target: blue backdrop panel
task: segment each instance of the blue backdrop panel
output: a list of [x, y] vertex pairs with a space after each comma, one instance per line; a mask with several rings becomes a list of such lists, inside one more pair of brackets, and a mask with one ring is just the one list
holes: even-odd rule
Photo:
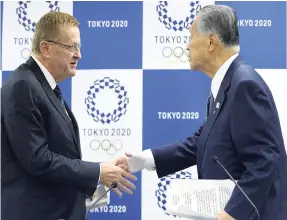
[[143, 149], [151, 148], [163, 144], [180, 139], [184, 139], [193, 134], [203, 122], [205, 118], [206, 108], [206, 102], [210, 89], [210, 79], [201, 73], [188, 70], [144, 70], [143, 87], [144, 92], [143, 97]]
[[285, 52], [286, 44], [286, 2], [271, 1], [267, 2], [240, 2], [225, 1], [217, 3], [220, 4], [228, 5], [235, 9], [239, 20], [239, 30], [240, 38], [241, 54], [246, 61], [256, 68], [265, 69], [281, 69], [286, 68], [286, 50]]
[[7, 81], [11, 74], [11, 71], [3, 71], [2, 74], [2, 84], [6, 83], [4, 82]]
[[83, 43], [82, 48], [82, 53], [85, 58], [79, 64], [78, 69], [141, 69], [142, 65], [142, 2], [104, 2], [74, 2], [74, 15], [80, 22], [81, 39]]

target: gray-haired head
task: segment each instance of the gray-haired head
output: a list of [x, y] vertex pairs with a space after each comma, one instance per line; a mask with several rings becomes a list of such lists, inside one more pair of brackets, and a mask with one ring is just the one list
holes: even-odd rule
[[217, 34], [220, 40], [225, 47], [231, 47], [238, 46], [239, 44], [238, 21], [236, 13], [231, 7], [223, 5], [209, 5], [204, 7], [199, 11], [198, 16], [198, 22], [197, 26], [200, 34], [208, 34], [213, 33]]

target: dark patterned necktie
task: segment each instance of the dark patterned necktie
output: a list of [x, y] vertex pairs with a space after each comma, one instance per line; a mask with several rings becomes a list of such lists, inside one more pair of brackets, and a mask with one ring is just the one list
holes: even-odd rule
[[54, 90], [55, 95], [57, 96], [61, 103], [65, 110], [64, 100], [62, 94], [62, 93], [59, 86], [57, 85], [55, 89]]

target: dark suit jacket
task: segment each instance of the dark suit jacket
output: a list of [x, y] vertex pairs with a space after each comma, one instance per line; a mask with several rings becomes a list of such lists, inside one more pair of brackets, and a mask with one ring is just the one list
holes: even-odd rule
[[1, 163], [2, 175], [1, 182], [2, 186], [1, 197], [2, 202], [1, 211], [3, 220], [47, 220], [68, 219], [73, 210], [77, 210], [77, 214], [81, 216], [79, 220], [85, 218], [85, 198], [84, 193], [91, 196], [96, 189], [99, 176], [99, 164], [81, 161], [81, 155], [80, 142], [77, 122], [66, 103], [66, 107], [69, 117], [68, 116], [40, 69], [34, 60], [31, 57], [26, 63], [21, 65], [13, 72], [11, 78], [1, 87]]
[[[235, 179], [239, 180], [239, 184], [259, 210], [261, 220], [287, 220], [287, 172], [286, 153], [284, 145], [276, 107], [271, 93], [268, 87], [258, 73], [251, 67], [244, 63], [239, 56], [233, 62], [227, 72], [223, 80], [214, 105], [204, 125], [192, 136], [183, 141], [179, 141], [167, 145], [152, 149], [157, 169], [158, 176], [161, 177], [197, 164], [199, 179], [227, 179], [229, 178], [218, 164], [213, 163], [212, 156], [215, 154]], [[225, 211], [238, 220], [256, 219], [256, 214], [252, 207], [240, 191], [236, 187], [225, 209]], [[217, 102], [220, 106], [216, 107]]]

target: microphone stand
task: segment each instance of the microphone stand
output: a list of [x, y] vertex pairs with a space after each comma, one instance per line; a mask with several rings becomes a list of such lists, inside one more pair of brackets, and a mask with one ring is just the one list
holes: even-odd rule
[[238, 188], [246, 198], [253, 207], [255, 210], [257, 214], [258, 218], [258, 220], [260, 220], [260, 218], [258, 210], [254, 204], [249, 198], [238, 184], [227, 170], [221, 163], [216, 155], [213, 155], [212, 158], [214, 162], [219, 164], [225, 172]]
[[[114, 181], [111, 185], [111, 187], [106, 191], [96, 200], [92, 200], [91, 203], [88, 204], [87, 207], [92, 207], [96, 205], [110, 190], [117, 187], [117, 183], [115, 182]], [[86, 209], [86, 214], [85, 219], [87, 220], [87, 216], [90, 208], [86, 208], [87, 210]]]

